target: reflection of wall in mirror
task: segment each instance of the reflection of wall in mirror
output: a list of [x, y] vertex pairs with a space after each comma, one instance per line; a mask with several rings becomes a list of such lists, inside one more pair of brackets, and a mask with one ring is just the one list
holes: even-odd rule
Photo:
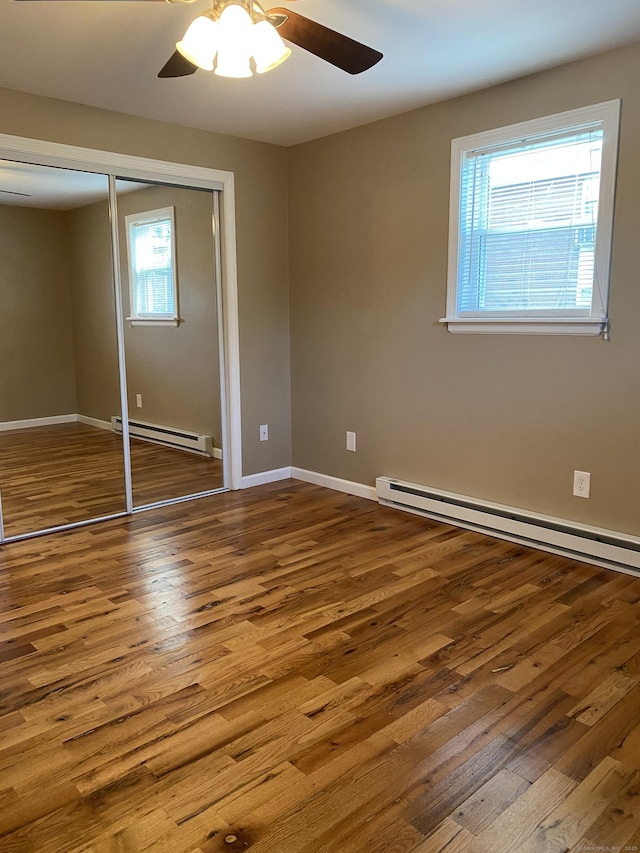
[[102, 201], [69, 211], [71, 292], [72, 296], [78, 414], [110, 424], [112, 415], [120, 413], [120, 397], [111, 247], [111, 236], [107, 201]]
[[0, 423], [75, 414], [77, 407], [68, 246], [68, 220], [65, 212], [4, 205], [0, 205], [0, 336]]
[[[179, 326], [125, 326], [125, 344], [130, 416], [148, 422], [212, 435], [216, 446], [220, 446], [221, 418], [216, 299], [212, 226], [212, 193], [164, 186], [154, 186], [118, 195], [120, 262], [125, 317], [130, 314], [127, 250], [125, 216], [173, 206], [175, 214]], [[142, 395], [143, 409], [136, 407], [136, 394]]]
[[[0, 314], [0, 422], [76, 414], [107, 423], [120, 409], [108, 202], [104, 200], [65, 212], [0, 205], [0, 267], [3, 310]], [[142, 420], [210, 435], [220, 447], [221, 421], [216, 303], [211, 218], [212, 194], [168, 187], [153, 187], [119, 195], [120, 221], [128, 214], [158, 207], [175, 206], [180, 320], [179, 327], [125, 327], [130, 414]], [[128, 283], [125, 233], [120, 234], [124, 311], [128, 314]], [[144, 409], [136, 408], [136, 394], [142, 394]]]

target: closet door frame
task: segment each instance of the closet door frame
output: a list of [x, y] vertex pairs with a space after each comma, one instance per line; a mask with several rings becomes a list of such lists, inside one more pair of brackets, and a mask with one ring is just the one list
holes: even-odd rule
[[[237, 490], [242, 488], [241, 404], [240, 381], [234, 172], [155, 160], [129, 155], [15, 136], [0, 134], [0, 159], [102, 174], [109, 176], [111, 198], [113, 194], [115, 177], [217, 191], [212, 194], [219, 199], [219, 236], [218, 265], [219, 325], [222, 368], [222, 415], [224, 478], [225, 489]], [[120, 327], [118, 336], [123, 420], [127, 411], [126, 384], [123, 385], [122, 332]], [[136, 511], [130, 504], [130, 467], [125, 446], [125, 476], [127, 480], [127, 514]], [[0, 542], [26, 538], [32, 534], [16, 537], [3, 537], [2, 510], [0, 502]], [[78, 524], [64, 525], [61, 529], [85, 525], [101, 519], [92, 519]], [[113, 215], [113, 201], [109, 206]], [[113, 269], [117, 284], [117, 270]]]

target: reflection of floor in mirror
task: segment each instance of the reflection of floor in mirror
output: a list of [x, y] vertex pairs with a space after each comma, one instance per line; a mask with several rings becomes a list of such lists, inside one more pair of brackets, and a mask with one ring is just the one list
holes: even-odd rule
[[138, 439], [131, 439], [131, 450], [132, 486], [134, 505], [137, 506], [223, 487], [222, 461], [187, 451], [166, 447]]
[[[10, 536], [124, 511], [125, 507], [121, 437], [110, 431], [78, 423], [70, 423], [0, 432], [0, 478], [5, 534]], [[220, 461], [134, 439], [131, 449], [134, 504], [139, 505], [222, 487], [222, 469]]]

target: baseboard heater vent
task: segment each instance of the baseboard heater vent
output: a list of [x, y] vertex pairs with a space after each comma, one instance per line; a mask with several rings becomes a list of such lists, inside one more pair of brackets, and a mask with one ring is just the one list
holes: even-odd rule
[[586, 562], [635, 574], [640, 570], [640, 538], [612, 531], [579, 524], [514, 508], [386, 477], [376, 479], [376, 492], [379, 503], [459, 526], [534, 547]]
[[[214, 456], [212, 437], [202, 434], [158, 425], [136, 420], [129, 420], [129, 432], [132, 437], [180, 449], [187, 450], [208, 456]], [[122, 433], [122, 420], [120, 416], [112, 416], [111, 421], [114, 431]]]

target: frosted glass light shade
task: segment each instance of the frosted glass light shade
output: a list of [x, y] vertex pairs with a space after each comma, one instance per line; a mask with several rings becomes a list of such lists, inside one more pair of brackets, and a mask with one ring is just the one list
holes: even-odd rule
[[250, 32], [252, 25], [251, 17], [244, 6], [231, 2], [222, 10], [219, 20], [220, 30], [222, 38], [236, 41], [241, 41], [246, 40]]
[[286, 60], [291, 54], [291, 50], [286, 46], [274, 26], [265, 19], [252, 25], [252, 49], [257, 73], [264, 73], [273, 69]]
[[217, 75], [229, 77], [248, 77], [252, 76], [250, 61], [252, 49], [251, 37], [252, 33], [252, 22], [249, 14], [245, 8], [235, 4], [231, 4], [222, 11], [219, 21], [219, 42], [218, 59], [215, 72]]
[[213, 70], [213, 64], [218, 44], [218, 37], [219, 23], [204, 15], [195, 19], [188, 28], [182, 40], [176, 44], [177, 50], [188, 60], [199, 67], [209, 71]]

